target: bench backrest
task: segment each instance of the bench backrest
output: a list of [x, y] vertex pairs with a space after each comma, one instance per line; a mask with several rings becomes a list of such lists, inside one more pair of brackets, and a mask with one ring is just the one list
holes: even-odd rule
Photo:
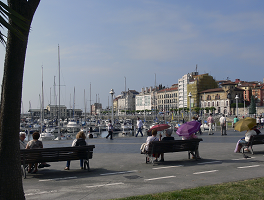
[[95, 147], [95, 145], [86, 145], [88, 146], [68, 147], [51, 148], [33, 149], [22, 149], [20, 150], [21, 160], [21, 164], [35, 163], [50, 162], [64, 161], [71, 160], [87, 159], [91, 159], [93, 154], [93, 150]]
[[250, 141], [249, 141], [251, 145], [262, 144], [264, 144], [264, 135], [253, 135], [252, 137], [251, 135]]
[[166, 153], [171, 152], [190, 151], [195, 151], [198, 147], [200, 141], [204, 141], [201, 139], [192, 139], [188, 140], [177, 140], [159, 141], [155, 141], [150, 143], [149, 146], [149, 152], [154, 153]]

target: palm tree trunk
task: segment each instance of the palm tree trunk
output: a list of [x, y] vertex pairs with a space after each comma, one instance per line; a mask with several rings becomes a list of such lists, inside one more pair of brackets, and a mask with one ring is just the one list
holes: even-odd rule
[[[9, 31], [8, 35], [4, 67], [4, 71], [2, 85], [2, 90], [0, 112], [0, 199], [25, 199], [22, 182], [21, 169], [21, 165], [19, 147], [20, 115], [21, 107], [22, 88], [24, 67], [25, 57], [26, 55], [27, 41], [29, 30], [21, 30], [27, 39], [23, 41]], [[31, 23], [35, 12], [39, 4], [40, 0], [8, 0], [8, 5], [14, 10], [23, 16], [28, 20], [29, 26]], [[11, 20], [11, 25], [14, 25]]]

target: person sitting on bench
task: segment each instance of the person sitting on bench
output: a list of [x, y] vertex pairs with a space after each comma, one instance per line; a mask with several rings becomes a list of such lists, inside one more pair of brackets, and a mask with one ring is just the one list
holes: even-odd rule
[[[158, 130], [154, 129], [152, 131], [152, 136], [148, 136], [146, 142], [145, 150], [148, 151], [149, 145], [152, 141], [156, 141], [160, 140], [156, 137], [157, 135], [157, 131]], [[153, 155], [153, 157], [157, 158], [153, 161], [157, 162], [158, 160], [159, 155], [157, 154]]]
[[[254, 128], [256, 127], [254, 127], [252, 128], [246, 131], [248, 132], [245, 133], [245, 137], [242, 138], [238, 140], [237, 144], [236, 145], [235, 151], [233, 152], [237, 153], [240, 153], [240, 151], [243, 145], [248, 143], [250, 139], [251, 136], [256, 135], [257, 135], [256, 131], [254, 131]], [[248, 151], [248, 149], [244, 149], [247, 151]]]
[[[159, 141], [163, 141], [174, 140], [174, 137], [170, 136], [172, 135], [172, 129], [168, 129], [165, 131], [166, 137], [163, 137], [161, 140], [162, 135], [160, 133]], [[159, 162], [164, 162], [164, 153], [161, 153], [161, 158]]]
[[[199, 138], [194, 134], [196, 133], [193, 133], [187, 136], [182, 136], [182, 140], [186, 140], [195, 139]], [[197, 158], [197, 159], [201, 159], [199, 155], [199, 153], [197, 150], [197, 156], [196, 154]], [[195, 157], [193, 153], [191, 151], [192, 157], [192, 159], [195, 159]]]
[[[43, 148], [43, 144], [42, 142], [38, 140], [40, 136], [41, 135], [37, 132], [34, 132], [32, 135], [33, 140], [29, 141], [27, 144], [26, 149], [32, 149]], [[36, 163], [34, 164], [35, 168], [34, 166], [34, 171], [31, 173], [36, 173], [38, 171], [37, 166], [38, 168], [38, 163]], [[28, 172], [29, 174], [32, 170], [32, 164], [29, 164]]]
[[[87, 145], [86, 140], [85, 142], [86, 137], [83, 131], [81, 131], [77, 133], [75, 141], [74, 139], [72, 144], [73, 148], [75, 146], [85, 146]], [[68, 160], [66, 165], [65, 170], [69, 170], [70, 168], [70, 160]], [[83, 159], [80, 159], [80, 168], [83, 169]]]

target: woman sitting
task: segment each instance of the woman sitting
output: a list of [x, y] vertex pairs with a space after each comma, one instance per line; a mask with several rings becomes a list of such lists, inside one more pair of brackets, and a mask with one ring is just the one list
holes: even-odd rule
[[[174, 137], [170, 136], [172, 135], [172, 129], [168, 129], [165, 131], [166, 137], [163, 137], [161, 140], [162, 135], [160, 133], [159, 141], [163, 141], [174, 140]], [[161, 153], [161, 157], [160, 162], [164, 162], [164, 153]]]
[[[152, 135], [147, 137], [145, 149], [147, 152], [149, 148], [149, 144], [153, 141], [159, 141], [159, 139], [157, 137], [157, 130], [155, 129], [152, 130]], [[155, 158], [154, 162], [157, 162], [158, 160], [159, 155], [157, 154], [153, 154], [153, 158], [154, 156]], [[149, 160], [148, 161], [149, 163]]]
[[[236, 145], [235, 151], [233, 152], [238, 153], [240, 153], [240, 151], [243, 145], [247, 144], [249, 141], [251, 137], [251, 136], [260, 134], [260, 131], [258, 132], [255, 131], [257, 130], [253, 130], [257, 127], [254, 127], [252, 128], [246, 131], [248, 132], [245, 133], [245, 137], [242, 138], [238, 140], [237, 144]], [[244, 149], [247, 151], [248, 151], [248, 149]]]
[[[196, 133], [192, 133], [192, 134], [186, 136], [182, 136], [182, 140], [184, 140], [197, 139], [198, 137], [194, 134]], [[199, 155], [199, 151], [196, 152], [196, 157], [197, 159], [201, 159], [201, 157]], [[193, 152], [191, 152], [192, 156], [192, 159], [195, 159], [195, 154], [194, 156]]]
[[[27, 144], [26, 149], [34, 149], [43, 148], [43, 146], [42, 142], [38, 140], [40, 136], [41, 135], [37, 132], [34, 132], [32, 135], [33, 140], [29, 141]], [[34, 165], [35, 167], [33, 168], [35, 168], [33, 172], [31, 173], [36, 173], [38, 170], [37, 171], [38, 163], [35, 163]], [[28, 173], [30, 173], [32, 169], [30, 168], [32, 168], [32, 164], [29, 164]]]
[[[77, 146], [85, 146], [87, 145], [86, 140], [85, 142], [86, 137], [83, 131], [81, 131], [77, 133], [76, 138], [77, 139], [73, 140], [72, 147]], [[65, 170], [69, 170], [70, 168], [70, 160], [68, 160], [66, 165]], [[80, 166], [82, 170], [83, 168], [83, 159], [80, 159]]]

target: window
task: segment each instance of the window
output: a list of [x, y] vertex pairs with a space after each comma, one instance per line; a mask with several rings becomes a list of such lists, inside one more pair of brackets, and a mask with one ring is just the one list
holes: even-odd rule
[[210, 102], [208, 102], [208, 107], [210, 107]]

